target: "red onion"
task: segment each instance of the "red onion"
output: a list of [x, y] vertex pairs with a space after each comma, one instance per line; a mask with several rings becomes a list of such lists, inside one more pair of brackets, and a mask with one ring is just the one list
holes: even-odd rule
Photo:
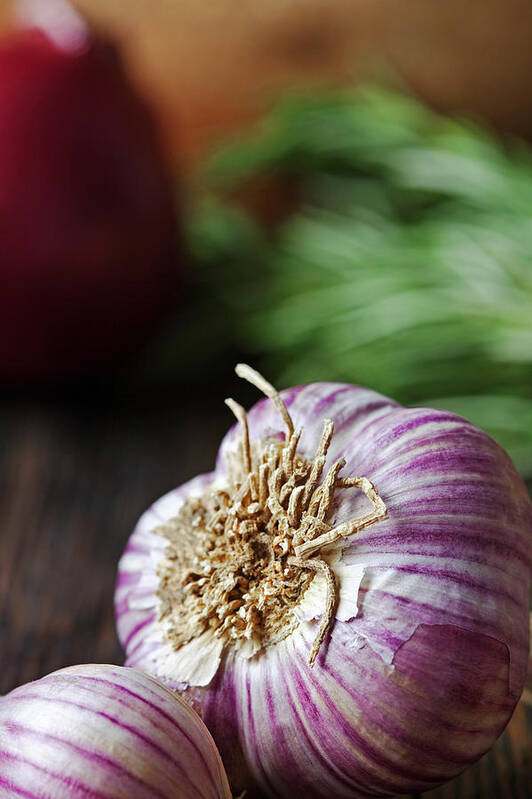
[[17, 31], [0, 42], [0, 379], [20, 382], [60, 378], [109, 368], [144, 342], [174, 302], [177, 283], [175, 203], [171, 183], [151, 114], [128, 80], [114, 47], [90, 32], [60, 0], [35, 0], [27, 5], [25, 23], [41, 26]]
[[0, 700], [0, 796], [5, 797], [52, 797], [56, 799], [82, 799], [88, 797], [107, 799], [231, 799], [226, 776], [213, 740], [202, 721], [190, 707], [155, 680], [133, 669], [106, 665], [83, 665], [64, 669], [16, 689]]
[[214, 472], [198, 477], [161, 498], [140, 519], [120, 563], [116, 600], [118, 632], [127, 654], [127, 663], [150, 672], [184, 694], [199, 711], [214, 736], [233, 781], [238, 788], [252, 779], [271, 797], [379, 797], [429, 789], [453, 777], [482, 755], [504, 729], [522, 689], [527, 663], [532, 506], [525, 487], [507, 455], [485, 433], [463, 419], [446, 411], [404, 407], [370, 390], [345, 384], [319, 383], [288, 389], [279, 396], [246, 366], [238, 371], [269, 394], [246, 414], [231, 402], [241, 422], [223, 440]]

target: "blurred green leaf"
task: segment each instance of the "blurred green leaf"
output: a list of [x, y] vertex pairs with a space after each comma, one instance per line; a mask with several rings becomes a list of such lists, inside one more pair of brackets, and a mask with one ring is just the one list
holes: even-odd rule
[[236, 142], [216, 155], [209, 166], [213, 197], [219, 187], [238, 186], [257, 176], [274, 174], [298, 177], [305, 203], [272, 238], [259, 231], [243, 211], [236, 211], [228, 201], [210, 199], [197, 211], [190, 228], [190, 241], [197, 258], [198, 275], [228, 322], [227, 334], [233, 346], [250, 358], [280, 386], [314, 380], [343, 380], [368, 385], [405, 403], [440, 405], [467, 416], [489, 431], [510, 452], [526, 476], [532, 476], [532, 157], [524, 144], [500, 142], [476, 126], [440, 117], [410, 98], [375, 90], [286, 99], [276, 108], [255, 136]]

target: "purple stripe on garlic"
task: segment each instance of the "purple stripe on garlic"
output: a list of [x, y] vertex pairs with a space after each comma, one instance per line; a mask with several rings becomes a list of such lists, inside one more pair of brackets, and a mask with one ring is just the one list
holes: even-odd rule
[[[444, 411], [404, 408], [374, 392], [352, 385], [319, 383], [281, 392], [290, 420], [285, 419], [274, 394], [260, 401], [243, 419], [239, 406], [232, 405], [240, 420], [222, 441], [214, 473], [193, 480], [159, 500], [141, 517], [121, 561], [116, 595], [118, 631], [129, 663], [145, 670], [186, 694], [210, 728], [238, 790], [253, 779], [271, 796], [356, 797], [425, 790], [451, 778], [486, 751], [504, 727], [522, 689], [527, 663], [532, 508], [526, 489], [505, 453], [488, 436], [463, 419]], [[234, 510], [262, 560], [261, 573], [240, 567], [242, 582], [216, 594], [207, 554], [227, 551], [219, 537], [234, 535], [231, 518], [211, 508], [215, 491], [222, 498], [236, 483], [243, 498]], [[319, 479], [302, 506], [306, 488], [289, 474], [292, 463], [301, 471], [319, 461]], [[259, 624], [248, 628], [250, 581], [262, 580]], [[270, 542], [281, 565], [277, 587], [267, 564]], [[261, 502], [266, 503], [276, 525], [253, 525], [254, 514], [263, 521]], [[172, 562], [183, 557], [188, 573], [172, 572]], [[187, 544], [187, 519], [199, 532]], [[280, 599], [268, 606], [269, 583]], [[262, 484], [261, 463], [272, 463]], [[206, 541], [205, 556], [196, 550], [199, 539]], [[179, 551], [192, 545], [190, 562]], [[288, 579], [288, 595], [278, 587]], [[246, 488], [249, 470], [256, 473]], [[205, 533], [212, 521], [216, 533]]]
[[106, 799], [173, 799], [177, 796], [192, 799], [230, 799], [231, 795], [220, 758], [209, 732], [195, 712], [185, 703], [152, 678], [133, 669], [106, 665], [86, 665], [67, 668], [16, 689], [0, 700], [0, 788], [2, 797], [52, 797], [56, 799], [81, 799], [87, 797]]

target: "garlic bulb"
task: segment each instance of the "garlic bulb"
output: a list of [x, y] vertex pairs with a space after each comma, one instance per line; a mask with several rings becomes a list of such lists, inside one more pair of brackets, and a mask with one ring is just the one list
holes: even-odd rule
[[185, 693], [211, 730], [236, 789], [254, 781], [271, 797], [342, 797], [383, 796], [429, 789], [455, 776], [488, 749], [507, 723], [520, 693], [526, 672], [532, 507], [525, 487], [506, 454], [487, 435], [463, 419], [444, 411], [406, 408], [370, 390], [344, 384], [316, 383], [278, 393], [249, 367], [236, 370], [268, 395], [247, 414], [232, 400], [227, 401], [240, 422], [222, 441], [215, 470], [163, 496], [142, 516], [120, 561], [116, 600], [118, 630], [128, 661]]
[[152, 678], [133, 669], [106, 665], [83, 665], [62, 669], [34, 682], [19, 687], [0, 700], [0, 796], [5, 797], [42, 797], [46, 799], [74, 799], [91, 797], [105, 799], [153, 799], [157, 797], [169, 799], [230, 799], [231, 795], [221, 761], [211, 736], [199, 717], [189, 706]]

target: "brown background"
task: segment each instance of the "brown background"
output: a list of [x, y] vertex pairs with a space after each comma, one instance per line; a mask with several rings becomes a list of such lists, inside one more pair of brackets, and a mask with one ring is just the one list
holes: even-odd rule
[[[350, 81], [357, 77], [376, 77], [388, 81], [403, 81], [439, 108], [459, 111], [486, 118], [503, 129], [532, 136], [532, 2], [524, 0], [363, 0], [220, 0], [75, 0], [74, 4], [102, 28], [112, 33], [122, 44], [133, 74], [161, 113], [168, 142], [176, 157], [197, 155], [222, 134], [254, 118], [280, 89]], [[0, 20], [5, 19], [12, 0], [0, 0]]]

